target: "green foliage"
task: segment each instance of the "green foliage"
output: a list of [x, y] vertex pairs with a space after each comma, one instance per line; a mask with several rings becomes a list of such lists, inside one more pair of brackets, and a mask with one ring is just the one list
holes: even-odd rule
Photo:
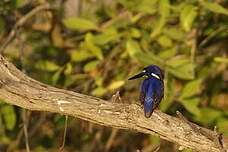
[[16, 123], [16, 114], [13, 106], [7, 105], [2, 105], [0, 108], [0, 113], [2, 117], [2, 119], [5, 125], [6, 129], [11, 130], [15, 127]]
[[46, 61], [38, 61], [35, 65], [36, 68], [40, 70], [47, 71], [51, 72], [54, 71], [58, 70], [60, 67], [56, 64], [54, 62]]
[[167, 61], [167, 66], [168, 64], [167, 70], [175, 76], [181, 79], [184, 79], [189, 80], [194, 79], [194, 66], [191, 62], [189, 57], [183, 56], [177, 56], [175, 57], [174, 57]]
[[124, 85], [125, 82], [123, 80], [121, 81], [115, 81], [110, 84], [107, 88], [107, 89], [112, 90], [119, 88]]
[[223, 14], [228, 15], [228, 10], [223, 7], [220, 5], [216, 3], [209, 2], [202, 0], [200, 0], [200, 3], [207, 9], [211, 11], [216, 13], [220, 13]]
[[[25, 25], [21, 27], [15, 41], [8, 46], [4, 53], [18, 68], [25, 70], [26, 74], [37, 80], [51, 85], [102, 98], [109, 100], [116, 91], [120, 91], [121, 97], [126, 103], [138, 102], [139, 83], [127, 80], [132, 74], [140, 72], [144, 66], [155, 64], [164, 69], [165, 79], [165, 95], [159, 107], [164, 112], [175, 115], [175, 111], [179, 110], [189, 120], [212, 129], [216, 126], [218, 131], [227, 135], [228, 122], [227, 87], [227, 46], [228, 28], [227, 24], [228, 2], [224, 1], [200, 0], [180, 1], [172, 0], [125, 0], [109, 1], [101, 0], [95, 3], [91, 0], [80, 0], [78, 7], [71, 3], [60, 4], [57, 0], [48, 1], [54, 7], [47, 11], [40, 12], [27, 21]], [[61, 141], [64, 122], [64, 118], [59, 115], [48, 114], [43, 122], [44, 118], [33, 113], [30, 117], [29, 128], [34, 131], [37, 136], [30, 137], [34, 152], [35, 151], [56, 151]], [[71, 132], [67, 138], [67, 150], [87, 151], [91, 145], [97, 145], [97, 151], [104, 151], [111, 130], [97, 127], [84, 127], [88, 125], [76, 119], [70, 121], [68, 128]], [[16, 21], [42, 2], [32, 3], [22, 0], [0, 1], [0, 42], [3, 43]], [[18, 109], [0, 102], [0, 142], [9, 145], [15, 140], [20, 131], [16, 121], [21, 122], [21, 114]], [[110, 151], [133, 151], [148, 144], [156, 144], [162, 141], [155, 137], [151, 136], [147, 138], [124, 132], [115, 137]], [[126, 139], [140, 139], [125, 143]], [[42, 125], [37, 127], [37, 120], [40, 120]], [[121, 141], [125, 142], [124, 146]]]
[[191, 29], [193, 23], [197, 15], [197, 13], [196, 9], [197, 9], [194, 5], [188, 4], [183, 4], [185, 5], [181, 7], [183, 7], [181, 11], [180, 17], [180, 21], [182, 26], [185, 31], [189, 32]]
[[218, 110], [208, 107], [204, 107], [202, 108], [201, 109], [201, 113], [202, 113], [200, 117], [196, 117], [195, 119], [200, 122], [205, 124], [209, 124], [213, 122], [222, 115], [222, 112]]
[[201, 87], [200, 89], [201, 84], [201, 80], [199, 78], [198, 80], [194, 80], [187, 83], [184, 87], [182, 91], [182, 93], [180, 97], [180, 99], [189, 98], [190, 98], [195, 95], [197, 95], [200, 91]]
[[86, 60], [93, 57], [93, 55], [86, 50], [71, 50], [71, 55], [70, 53], [72, 61], [78, 62]]
[[66, 18], [68, 19], [64, 19], [63, 22], [66, 27], [71, 29], [78, 30], [94, 30], [98, 29], [97, 25], [92, 22], [89, 20], [81, 18]]
[[99, 59], [102, 60], [104, 59], [102, 51], [99, 47], [94, 44], [93, 40], [94, 38], [92, 34], [91, 33], [87, 33], [85, 36], [85, 43], [86, 47], [90, 52], [91, 50], [91, 53]]

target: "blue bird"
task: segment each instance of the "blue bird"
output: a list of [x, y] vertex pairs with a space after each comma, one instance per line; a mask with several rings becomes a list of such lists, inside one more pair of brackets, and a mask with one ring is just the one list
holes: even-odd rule
[[145, 117], [149, 118], [152, 114], [154, 110], [159, 104], [164, 95], [164, 85], [163, 80], [164, 76], [162, 71], [158, 66], [154, 65], [151, 65], [144, 68], [142, 73], [140, 73], [128, 79], [129, 80], [136, 79], [141, 77], [145, 77], [145, 78], [141, 85], [140, 92], [140, 100], [144, 108], [144, 111]]

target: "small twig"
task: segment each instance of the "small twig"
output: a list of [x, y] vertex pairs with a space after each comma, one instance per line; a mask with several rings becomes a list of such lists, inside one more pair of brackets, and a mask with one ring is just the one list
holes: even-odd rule
[[122, 102], [119, 91], [117, 91], [116, 94], [114, 94], [111, 98], [111, 102], [114, 102], [119, 103], [117, 102], [121, 103], [122, 103]]
[[133, 14], [128, 11], [124, 12], [121, 13], [113, 19], [111, 19], [101, 25], [101, 29], [103, 29], [111, 25], [117, 20], [128, 18], [130, 18], [132, 15]]
[[10, 32], [10, 33], [6, 39], [3, 43], [0, 48], [0, 53], [2, 53], [12, 40], [13, 40], [16, 35], [18, 28], [24, 25], [27, 20], [39, 12], [39, 11], [49, 9], [50, 7], [51, 6], [47, 3], [40, 5], [35, 8], [28, 13], [16, 22], [16, 23]]
[[[28, 130], [29, 116], [30, 114], [28, 110], [24, 109], [22, 111], [23, 128], [23, 129], [25, 137], [25, 141], [26, 149], [27, 152], [30, 152], [29, 139], [28, 134]], [[20, 58], [21, 66], [22, 64], [21, 68], [24, 73], [26, 72], [25, 67], [24, 60], [23, 56], [24, 58], [24, 40], [19, 38], [18, 41]], [[18, 34], [17, 32], [16, 34]]]
[[153, 152], [158, 152], [160, 149], [160, 144], [156, 146], [153, 150]]
[[59, 149], [59, 152], [63, 152], [62, 151], [65, 145], [66, 138], [67, 130], [68, 121], [68, 117], [66, 114], [65, 119], [64, 132], [62, 145], [61, 146]]
[[110, 136], [107, 142], [105, 147], [105, 151], [108, 152], [110, 149], [113, 143], [113, 141], [115, 138], [119, 130], [120, 129], [112, 129], [111, 135]]
[[142, 152], [158, 152], [160, 148], [161, 145], [159, 144], [151, 144], [149, 145], [143, 149], [142, 148]]
[[39, 128], [40, 130], [40, 126], [44, 123], [45, 120], [46, 122], [46, 113], [41, 113], [41, 114], [38, 120], [37, 119], [35, 125], [32, 126], [29, 131], [29, 137], [32, 138], [36, 133]]
[[95, 148], [98, 152], [99, 150], [98, 149], [99, 147], [97, 146], [101, 144], [99, 143], [101, 140], [101, 138], [103, 134], [103, 130], [102, 129], [98, 131], [97, 131], [95, 135], [91, 144], [90, 143], [91, 147], [90, 145], [91, 148], [87, 151], [89, 152], [93, 152]]
[[9, 146], [6, 151], [9, 152], [13, 151], [15, 148], [19, 146], [21, 139], [23, 136], [23, 129], [20, 129], [19, 133], [17, 135], [16, 140], [12, 141], [11, 142]]
[[23, 129], [25, 137], [26, 151], [29, 152], [30, 152], [29, 142], [28, 135], [28, 130], [27, 129], [29, 117], [27, 116], [29, 115], [27, 110], [25, 109], [23, 109], [22, 112], [23, 125]]
[[207, 37], [199, 44], [199, 48], [201, 48], [203, 46], [209, 41], [216, 35], [222, 31], [228, 28], [228, 27], [222, 26], [224, 27], [220, 27], [214, 31]]

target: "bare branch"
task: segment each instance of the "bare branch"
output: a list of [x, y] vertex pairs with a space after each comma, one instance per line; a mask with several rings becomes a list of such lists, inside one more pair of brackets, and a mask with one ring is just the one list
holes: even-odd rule
[[[113, 103], [94, 97], [66, 90], [55, 88], [41, 83], [27, 76], [10, 63], [0, 55], [0, 98], [4, 100], [7, 103], [31, 110], [46, 111], [72, 116], [98, 124], [115, 128], [130, 130], [133, 130], [139, 132], [158, 136], [163, 139], [176, 143], [182, 147], [192, 149], [198, 151], [218, 152], [221, 151], [221, 147], [219, 147], [217, 143], [218, 133], [196, 125], [192, 123], [168, 115], [157, 110], [153, 114], [151, 118], [145, 118], [142, 109], [139, 105], [135, 104]], [[227, 149], [228, 146], [226, 142], [228, 137], [223, 136], [219, 136], [219, 140], [222, 143], [223, 149]]]
[[49, 7], [51, 6], [47, 3], [40, 5], [35, 8], [28, 13], [20, 19], [19, 19], [10, 32], [8, 36], [1, 46], [0, 49], [0, 53], [2, 53], [5, 49], [15, 37], [17, 32], [18, 28], [24, 25], [27, 20], [36, 14], [40, 11], [43, 10], [51, 8]]

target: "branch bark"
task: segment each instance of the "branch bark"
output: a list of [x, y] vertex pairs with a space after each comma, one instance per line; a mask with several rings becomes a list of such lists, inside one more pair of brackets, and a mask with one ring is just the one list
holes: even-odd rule
[[227, 137], [225, 137], [215, 132], [196, 125], [185, 120], [170, 116], [157, 110], [153, 114], [149, 119], [144, 117], [143, 111], [139, 105], [133, 104], [112, 103], [98, 98], [74, 92], [56, 88], [41, 83], [27, 76], [16, 68], [14, 65], [9, 62], [0, 54], [0, 98], [4, 100], [7, 103], [31, 110], [52, 112], [72, 116], [98, 124], [121, 129], [132, 130], [139, 132], [158, 136], [163, 139], [176, 143], [182, 147], [192, 149], [198, 151], [216, 152], [223, 151], [228, 147]]

